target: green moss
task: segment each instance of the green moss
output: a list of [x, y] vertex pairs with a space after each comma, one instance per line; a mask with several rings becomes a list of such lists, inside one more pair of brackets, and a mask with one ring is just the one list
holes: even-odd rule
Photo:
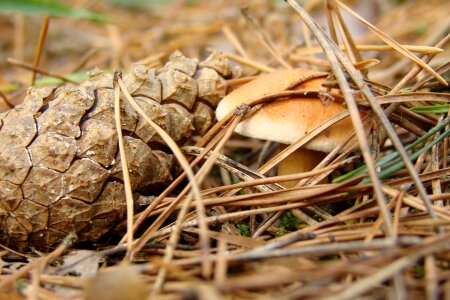
[[19, 279], [14, 282], [14, 287], [17, 291], [22, 292], [24, 291], [27, 286], [27, 284], [25, 280], [23, 279]]
[[421, 264], [416, 264], [414, 267], [416, 274], [417, 278], [424, 278], [425, 274], [424, 266]]
[[326, 255], [324, 256], [323, 256], [319, 259], [322, 261], [332, 261], [339, 260], [340, 258], [340, 256], [338, 255]]
[[280, 225], [287, 230], [292, 231], [297, 230], [300, 220], [296, 217], [290, 212], [285, 212], [287, 213], [284, 213], [280, 221]]
[[428, 28], [427, 24], [421, 23], [417, 25], [416, 25], [414, 29], [414, 32], [419, 35], [425, 35], [428, 31], [429, 28]]
[[239, 230], [240, 235], [250, 237], [251, 235], [250, 229], [249, 229], [248, 225], [247, 225], [243, 223], [240, 223], [236, 225], [238, 232]]
[[284, 235], [288, 233], [288, 232], [284, 227], [280, 227], [277, 229], [276, 236], [277, 237], [279, 237]]
[[404, 3], [406, 3], [407, 0], [391, 0], [391, 2], [395, 5], [400, 5]]
[[312, 218], [317, 221], [320, 222], [324, 221], [324, 219], [320, 216], [316, 214], [315, 214], [311, 216], [313, 217]]

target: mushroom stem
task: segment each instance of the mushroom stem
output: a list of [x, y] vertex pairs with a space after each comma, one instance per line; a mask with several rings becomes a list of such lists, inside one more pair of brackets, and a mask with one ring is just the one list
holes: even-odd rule
[[[305, 148], [299, 148], [294, 152], [279, 163], [278, 168], [278, 175], [287, 175], [306, 172], [310, 171], [321, 162], [326, 155], [325, 153], [313, 150], [303, 149]], [[293, 188], [300, 181], [294, 180], [280, 183], [283, 187], [288, 188]], [[282, 146], [285, 148], [286, 146]]]

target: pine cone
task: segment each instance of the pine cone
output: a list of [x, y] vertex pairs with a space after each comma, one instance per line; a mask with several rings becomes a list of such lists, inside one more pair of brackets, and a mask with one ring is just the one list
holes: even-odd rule
[[[78, 87], [40, 88], [30, 88], [23, 103], [15, 108], [0, 115], [0, 242], [19, 250], [25, 250], [30, 247], [45, 251], [55, 246], [71, 231], [76, 231], [80, 241], [96, 241], [123, 219], [126, 212], [126, 205], [116, 130], [114, 120], [114, 100], [113, 75], [94, 70], [88, 73], [90, 79]], [[123, 80], [128, 90], [149, 117], [160, 126], [178, 143], [182, 143], [195, 134], [204, 134], [213, 123], [215, 107], [226, 91], [225, 78], [232, 76], [228, 60], [219, 53], [213, 53], [209, 58], [202, 62], [184, 57], [180, 52], [174, 52], [165, 66], [157, 72], [141, 64], [134, 65], [132, 71], [123, 75]], [[132, 188], [136, 192], [147, 194], [171, 182], [174, 160], [161, 138], [131, 107], [122, 96], [121, 107], [121, 118]]]

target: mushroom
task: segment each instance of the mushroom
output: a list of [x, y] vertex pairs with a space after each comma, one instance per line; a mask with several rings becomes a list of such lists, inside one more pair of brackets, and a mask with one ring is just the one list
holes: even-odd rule
[[[346, 109], [343, 104], [335, 101], [328, 105], [324, 105], [318, 97], [290, 97], [279, 101], [275, 101], [265, 104], [251, 116], [243, 120], [236, 128], [236, 132], [245, 136], [287, 144], [294, 143], [315, 128]], [[304, 69], [291, 69], [265, 74], [234, 90], [221, 100], [216, 110], [216, 116], [219, 121], [238, 106], [265, 95], [295, 89], [318, 92], [328, 73]], [[350, 118], [347, 117], [322, 132], [317, 136], [280, 163], [278, 167], [278, 174], [283, 175], [310, 171], [324, 158], [325, 154], [330, 152], [344, 141], [353, 128]], [[284, 183], [285, 188], [294, 186], [295, 182]]]

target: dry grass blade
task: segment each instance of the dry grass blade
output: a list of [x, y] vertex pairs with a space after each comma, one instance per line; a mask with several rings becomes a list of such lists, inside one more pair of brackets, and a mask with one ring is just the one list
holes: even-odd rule
[[446, 86], [448, 85], [445, 79], [442, 77], [426, 63], [412, 53], [407, 49], [403, 47], [393, 39], [385, 34], [356, 13], [347, 6], [338, 0], [333, 0], [341, 7], [353, 16], [363, 23], [369, 28], [378, 36], [389, 45], [400, 53], [414, 62], [435, 77], [442, 84]]
[[403, 269], [414, 264], [418, 260], [423, 257], [438, 250], [445, 248], [448, 250], [448, 240], [450, 237], [449, 233], [435, 237], [432, 237], [422, 244], [412, 249], [409, 254], [399, 259], [372, 275], [360, 280], [352, 285], [347, 289], [339, 293], [334, 294], [332, 297], [324, 299], [337, 299], [341, 300], [348, 299], [353, 299], [377, 285], [399, 272]]
[[[240, 179], [245, 182], [249, 182], [255, 180], [256, 178], [263, 179], [269, 179], [245, 166], [223, 155], [219, 155], [216, 160], [215, 163]], [[200, 155], [204, 150], [196, 147], [188, 147], [183, 148], [184, 152], [191, 155]], [[283, 189], [280, 185], [274, 185], [272, 186], [268, 186], [254, 187], [262, 191], [267, 191]], [[212, 157], [210, 152], [204, 157], [207, 158]], [[218, 191], [218, 189], [215, 189], [214, 193]], [[270, 180], [274, 180], [271, 177]]]
[[[181, 229], [181, 225], [184, 218], [187, 214], [192, 197], [191, 195], [188, 195], [182, 205], [170, 236], [169, 243], [167, 246], [163, 260], [163, 264], [160, 269], [156, 278], [152, 292], [152, 295], [155, 296], [162, 292], [163, 287], [168, 271], [168, 266], [173, 258], [176, 245], [178, 242]], [[204, 260], [208, 266], [210, 262], [207, 256], [204, 256]], [[209, 266], [208, 267], [207, 272], [211, 272]], [[203, 273], [208, 276], [211, 274], [203, 272]], [[208, 255], [208, 252], [203, 254], [203, 255]], [[142, 239], [146, 236], [144, 236], [140, 238]], [[202, 232], [199, 233], [202, 234]]]
[[[358, 62], [364, 60], [356, 47], [356, 44], [350, 33], [350, 32], [339, 10], [335, 8], [335, 2], [331, 1], [327, 1], [327, 8], [328, 22], [330, 27], [338, 26], [337, 27], [340, 33], [341, 38], [343, 42], [348, 55], [351, 62]], [[333, 39], [336, 44], [338, 44], [337, 35], [336, 37], [334, 33]], [[333, 16], [335, 16], [337, 20], [336, 22], [333, 22]], [[365, 78], [367, 76], [367, 72], [363, 72]], [[333, 33], [335, 30], [333, 28]]]
[[[197, 210], [199, 217], [199, 221], [201, 231], [202, 249], [205, 253], [208, 253], [208, 245], [207, 226], [204, 220], [204, 209], [201, 203], [201, 196], [200, 189], [195, 179], [195, 176], [186, 159], [177, 145], [171, 138], [167, 133], [150, 119], [134, 100], [127, 90], [122, 80], [119, 77], [118, 83], [122, 91], [127, 99], [131, 105], [145, 120], [162, 138], [164, 141], [170, 148], [179, 162], [181, 166], [185, 172], [191, 184], [191, 191], [197, 205]], [[134, 244], [131, 257], [138, 251]]]
[[373, 111], [378, 118], [399, 154], [416, 185], [423, 202], [432, 218], [437, 218], [435, 214], [427, 193], [417, 173], [392, 125], [384, 112], [375, 99], [372, 93], [353, 66], [337, 47], [325, 34], [302, 8], [294, 0], [287, 0], [300, 15], [307, 24], [314, 29], [313, 31], [324, 50], [331, 63], [334, 74], [337, 78], [340, 86], [344, 94], [348, 108], [350, 112], [363, 156], [369, 170], [370, 176], [375, 183], [374, 187], [376, 196], [382, 208], [383, 221], [390, 225], [390, 221], [385, 206], [384, 196], [380, 186], [377, 182], [377, 176], [365, 137], [361, 127], [361, 121], [358, 114], [358, 109], [353, 97], [349, 92], [350, 91], [345, 76], [339, 66], [338, 61], [343, 65], [345, 69], [368, 101]]
[[[405, 2], [353, 0], [264, 1], [176, 1], [137, 11], [105, 2], [74, 0], [72, 5], [102, 10], [120, 20], [120, 24], [98, 24], [52, 18], [51, 35], [37, 39], [43, 18], [4, 15], [1, 38], [5, 40], [3, 57], [16, 57], [15, 64], [37, 73], [36, 86], [26, 89], [32, 74], [4, 63], [0, 97], [11, 103], [12, 111], [0, 100], [0, 178], [0, 299], [94, 299], [102, 296], [124, 298], [136, 289], [127, 279], [137, 278], [146, 294], [136, 298], [179, 299], [359, 299], [441, 299], [450, 294], [449, 249], [450, 230], [449, 89], [423, 68], [428, 66], [447, 81], [450, 19], [445, 13], [450, 7], [446, 0], [418, 0]], [[310, 109], [282, 109], [287, 102], [300, 106], [315, 99], [331, 106], [314, 108], [320, 115], [339, 107], [333, 118], [321, 118], [286, 145], [262, 141], [271, 133], [263, 129], [261, 139], [247, 138], [239, 133], [272, 106], [278, 107], [282, 125], [292, 114], [294, 121]], [[55, 133], [75, 142], [75, 154], [65, 172], [39, 164], [38, 138]], [[346, 129], [328, 152], [319, 153], [301, 170], [285, 170], [312, 153], [304, 151], [323, 138], [331, 141], [345, 124]], [[223, 118], [215, 110], [219, 102], [269, 74], [268, 80], [232, 104]], [[114, 288], [89, 291], [90, 275], [115, 274]], [[78, 242], [67, 254], [60, 242], [72, 230], [77, 230]], [[72, 168], [80, 163], [95, 163], [101, 173]], [[63, 82], [39, 74], [61, 74], [79, 83]], [[81, 188], [72, 191], [71, 175], [91, 193], [85, 197]], [[120, 78], [107, 71], [117, 64], [127, 69]], [[30, 160], [25, 169], [15, 155], [19, 148]], [[30, 197], [61, 190], [53, 199]], [[106, 71], [93, 70], [83, 83], [81, 73], [96, 66]], [[24, 175], [16, 180], [6, 173], [15, 168]], [[55, 179], [32, 175], [41, 170], [55, 175]], [[268, 88], [286, 82], [290, 87], [281, 91]], [[104, 163], [94, 157], [108, 152], [109, 161]], [[287, 71], [292, 77], [263, 73]], [[52, 248], [38, 248], [55, 237]], [[64, 126], [80, 129], [73, 133], [62, 132]], [[83, 144], [91, 132], [94, 146]], [[176, 48], [190, 55], [170, 54]], [[208, 53], [212, 48], [233, 52]], [[261, 121], [254, 126], [259, 129], [270, 122]], [[280, 125], [281, 133], [293, 132]], [[132, 261], [128, 270], [119, 266]], [[348, 5], [358, 16], [347, 13]], [[240, 10], [245, 5], [247, 21]], [[57, 148], [50, 141], [45, 148]], [[136, 149], [139, 143], [148, 153]], [[81, 69], [76, 75], [66, 72]], [[146, 172], [159, 174], [155, 179]], [[35, 135], [22, 143], [33, 131]], [[57, 124], [46, 130], [46, 124]], [[142, 129], [149, 131], [148, 140]]]
[[[220, 141], [203, 166], [201, 167], [196, 176], [196, 180], [202, 182], [214, 164], [221, 150], [230, 137], [241, 118], [241, 116], [237, 116], [239, 117], [234, 118], [229, 127], [224, 137]], [[155, 291], [161, 290], [162, 286], [162, 282], [165, 276], [165, 273], [160, 272], [156, 280], [155, 285]], [[176, 230], [180, 230], [182, 225], [182, 219], [178, 218], [175, 226]], [[180, 213], [188, 210], [189, 206], [187, 201], [185, 201], [183, 206], [180, 211]], [[208, 269], [207, 272], [203, 272], [204, 277], [209, 278], [211, 274], [212, 269]], [[205, 255], [205, 260], [210, 264], [209, 259]], [[178, 197], [180, 200], [183, 195], [183, 192]], [[206, 223], [206, 219], [203, 221]], [[200, 219], [200, 217], [197, 218]], [[207, 253], [204, 254], [207, 255]]]
[[232, 87], [241, 85], [249, 82], [257, 78], [257, 76], [250, 76], [246, 77], [240, 78], [235, 79], [227, 80], [227, 87]]
[[[409, 45], [401, 44], [401, 48], [402, 47], [412, 52], [420, 53], [425, 54], [437, 54], [443, 52], [442, 48], [435, 46], [436, 47], [431, 46]], [[356, 44], [356, 49], [359, 51], [395, 51], [395, 49], [389, 45], [376, 45]], [[317, 54], [322, 53], [322, 49], [319, 47], [310, 47], [306, 48], [296, 49], [295, 55], [300, 55]], [[344, 45], [337, 45], [342, 50], [346, 49]]]
[[[403, 202], [408, 205], [412, 207], [421, 211], [426, 212], [427, 210], [426, 206], [424, 206], [422, 202], [419, 198], [409, 195], [405, 195], [403, 199]], [[448, 212], [445, 208], [435, 206], [434, 209], [436, 216], [437, 217], [442, 218], [448, 220], [450, 220], [450, 212]], [[386, 186], [382, 186], [383, 190], [387, 194], [393, 197], [395, 197], [401, 192], [393, 188]]]
[[[417, 75], [420, 71], [420, 67], [416, 65], [414, 65], [412, 69], [400, 80], [390, 92], [390, 94], [394, 94], [398, 92], [404, 85]], [[448, 35], [442, 39], [436, 46], [439, 47], [444, 47], [450, 40], [450, 34], [446, 34]], [[396, 105], [392, 105], [386, 109], [386, 115], [389, 116], [392, 112], [398, 108], [398, 106]], [[431, 53], [426, 55], [423, 59], [427, 63], [431, 61], [431, 59], [435, 57], [436, 53]]]
[[214, 278], [217, 285], [218, 284], [219, 285], [224, 283], [226, 279], [227, 273], [227, 262], [226, 258], [227, 242], [223, 240], [219, 240], [218, 251], [218, 257], [216, 261], [216, 265], [215, 274]]
[[425, 259], [426, 289], [427, 299], [439, 299], [438, 287], [437, 278], [437, 269], [435, 265], [436, 264], [436, 260], [433, 254], [430, 254], [425, 257]]
[[[224, 145], [231, 135], [234, 129], [240, 121], [241, 117], [240, 115], [231, 122], [227, 132], [222, 140], [218, 144], [208, 159], [198, 172], [195, 179], [201, 182], [210, 170]], [[185, 214], [186, 215], [189, 208], [189, 195], [184, 202], [180, 210], [179, 215], [174, 226], [174, 232], [177, 234], [172, 234], [164, 260], [163, 262], [167, 264], [172, 257], [174, 249], [174, 245], [178, 242], [171, 238], [177, 236], [181, 230]], [[166, 268], [162, 268], [158, 274], [155, 282], [154, 295], [161, 291], [167, 272]], [[203, 270], [202, 274], [205, 278], [209, 278], [212, 274], [211, 262], [208, 257], [209, 251], [207, 253], [203, 252], [206, 267]], [[178, 203], [183, 196], [188, 187], [186, 187], [183, 192], [178, 195], [177, 200], [172, 203]], [[201, 220], [198, 212], [197, 211], [198, 221], [207, 224], [207, 217]]]
[[[351, 163], [356, 158], [350, 158], [338, 163], [334, 163], [322, 168], [319, 168], [312, 171], [288, 175], [265, 177], [259, 173], [252, 172], [251, 174], [257, 175], [258, 178], [251, 177], [253, 178], [251, 180], [237, 183], [236, 184], [226, 185], [205, 190], [203, 192], [204, 195], [212, 194], [221, 192], [249, 187], [255, 187], [259, 185], [265, 185], [272, 184], [289, 181], [302, 179], [309, 178], [322, 173], [339, 168]], [[219, 157], [217, 164], [226, 168], [232, 168], [235, 170], [233, 166], [227, 164], [228, 160], [221, 161], [221, 158]], [[193, 153], [189, 148], [187, 153]], [[236, 175], [241, 174], [239, 171]]]
[[283, 57], [276, 48], [274, 44], [271, 40], [269, 36], [265, 33], [261, 26], [254, 16], [250, 13], [248, 9], [242, 8], [241, 11], [248, 23], [252, 25], [258, 36], [261, 42], [266, 49], [281, 66], [288, 69], [292, 69], [292, 67]]
[[[136, 220], [134, 229], [137, 229], [142, 223], [153, 211], [173, 190], [185, 177], [186, 173], [183, 173], [177, 178], [154, 200], [143, 212], [139, 214], [139, 218]], [[216, 141], [222, 139], [225, 133], [225, 129], [219, 132], [220, 128], [226, 124], [230, 119], [232, 115], [230, 114], [229, 118], [225, 118], [219, 122], [214, 125], [204, 136], [197, 144], [197, 146], [202, 146], [211, 140], [214, 135], [216, 140]], [[145, 231], [141, 238], [136, 246], [138, 249], [143, 247], [150, 238], [150, 236], [154, 231], [157, 227], [161, 226], [163, 221], [168, 217], [171, 211], [168, 209], [158, 217], [158, 219], [153, 222], [152, 226]], [[210, 142], [205, 148], [205, 154], [212, 149], [212, 147], [216, 145], [216, 142]], [[202, 155], [200, 155], [192, 162], [191, 167], [192, 169], [202, 159]], [[123, 243], [126, 237], [123, 237], [120, 243]], [[176, 203], [171, 203], [174, 205]]]
[[[354, 80], [357, 78], [361, 83], [362, 81], [360, 76], [351, 64], [335, 45], [332, 41], [328, 40], [325, 34], [315, 22], [311, 18], [303, 8], [294, 0], [288, 0], [289, 3], [301, 17], [304, 22], [310, 29], [316, 37], [330, 62], [332, 70], [338, 81], [342, 92], [346, 101], [350, 116], [352, 120], [364, 160], [369, 170], [370, 177], [374, 183], [374, 187], [376, 198], [380, 207], [384, 223], [384, 229], [389, 237], [393, 235], [391, 221], [386, 206], [386, 200], [379, 183], [373, 160], [371, 156], [370, 149], [367, 141], [359, 114], [359, 111], [354, 98], [350, 91], [349, 85], [343, 72], [339, 64], [337, 55], [339, 55], [339, 61], [341, 61]], [[367, 90], [365, 94], [371, 95], [371, 92]]]
[[[45, 15], [43, 23], [41, 27], [41, 30], [37, 47], [35, 55], [35, 57], [33, 65], [35, 68], [39, 66], [39, 64], [41, 57], [44, 44], [46, 38], [49, 25], [49, 17]], [[36, 75], [36, 71], [34, 70], [32, 72], [32, 76], [31, 85], [32, 87], [35, 83]]]
[[[239, 63], [253, 68], [257, 70], [259, 70], [263, 72], [273, 72], [276, 70], [275, 69], [265, 65], [257, 62], [248, 58], [239, 56], [235, 54], [225, 51], [221, 51], [226, 57]], [[210, 49], [210, 48], [206, 50], [209, 52], [213, 52], [218, 50]]]
[[[139, 214], [139, 218], [136, 220], [134, 229], [137, 229], [142, 223], [153, 211], [173, 190], [185, 177], [185, 173], [183, 173], [177, 178], [157, 197], [143, 212]], [[142, 237], [140, 241], [141, 245], [140, 247], [144, 246], [146, 240], [145, 236], [153, 232], [149, 227]], [[156, 227], [161, 225], [164, 218], [168, 216], [169, 212], [168, 211], [166, 216], [160, 220], [153, 222], [152, 226]], [[197, 159], [192, 162], [190, 166], [192, 168], [201, 160], [202, 156], [198, 156]], [[216, 143], [211, 143], [205, 148], [205, 152], [209, 151]], [[216, 131], [213, 129], [221, 127], [220, 126], [216, 126], [209, 131]], [[120, 243], [123, 243], [126, 237], [123, 237]], [[220, 132], [216, 137], [222, 138]], [[163, 215], [159, 216], [162, 217]]]
[[[431, 73], [427, 75], [429, 76], [425, 76], [418, 81], [411, 89], [413, 91], [420, 89], [423, 85], [432, 79]], [[445, 64], [436, 68], [436, 72], [440, 73], [438, 74], [443, 74], [446, 72], [450, 69], [450, 62], [446, 62]]]
[[0, 90], [0, 97], [7, 106], [7, 107], [11, 109], [15, 107], [14, 106], [9, 100], [7, 96]]
[[64, 76], [50, 72], [46, 70], [32, 66], [31, 64], [25, 63], [15, 59], [9, 58], [6, 60], [12, 65], [29, 70], [33, 71], [33, 72], [52, 77], [59, 79], [65, 82], [69, 82], [71, 83], [78, 84], [78, 83]]
[[27, 275], [27, 273], [37, 267], [40, 267], [47, 264], [49, 262], [62, 255], [66, 250], [72, 246], [76, 239], [76, 234], [72, 233], [65, 237], [62, 243], [52, 252], [45, 256], [38, 259], [22, 268], [0, 282], [0, 289], [8, 288], [18, 279]]
[[249, 58], [249, 56], [240, 42], [238, 38], [227, 23], [221, 20], [221, 29], [225, 36], [242, 57], [247, 58]]
[[346, 111], [344, 111], [335, 116], [309, 132], [303, 138], [289, 146], [285, 149], [279, 153], [257, 171], [263, 174], [267, 172], [274, 167], [280, 162], [295, 151], [311, 140], [316, 136], [329, 127], [333, 125], [347, 117], [350, 114]]
[[[171, 185], [154, 200], [151, 205], [146, 208], [144, 212], [141, 213], [139, 218], [136, 222], [136, 227], [141, 224], [143, 220], [149, 216], [153, 211], [168, 195], [185, 177], [185, 175], [183, 172], [177, 179], [173, 181]], [[150, 238], [151, 233], [155, 231], [158, 227], [162, 225], [163, 221], [169, 216], [172, 211], [169, 207], [165, 212], [158, 216], [158, 219], [154, 221], [150, 227], [144, 233], [139, 241], [141, 245], [137, 246], [142, 248], [144, 245]], [[182, 196], [184, 196], [187, 190], [183, 190], [177, 198], [177, 201], [172, 201], [171, 206], [177, 205], [180, 200]], [[200, 155], [192, 162], [191, 167], [194, 167], [204, 156]], [[205, 147], [205, 153], [211, 150], [216, 143], [213, 142]], [[220, 126], [215, 126], [209, 131], [216, 131], [214, 130], [220, 127]], [[217, 137], [223, 138], [222, 134], [218, 133]], [[215, 124], [219, 125], [219, 123]]]
[[274, 249], [270, 249], [267, 251], [264, 245], [261, 250], [257, 248], [242, 254], [237, 254], [229, 260], [256, 260], [266, 258], [270, 258], [300, 255], [306, 255], [312, 253], [325, 255], [339, 252], [340, 251], [351, 252], [357, 250], [371, 250], [383, 248], [389, 248], [395, 245], [397, 242], [391, 239], [377, 239], [379, 240], [365, 241], [355, 241], [353, 242], [317, 245], [306, 247], [301, 247], [282, 249], [278, 250]]
[[120, 87], [118, 81], [122, 75], [119, 73], [115, 73], [114, 76], [114, 113], [116, 129], [118, 138], [119, 150], [121, 162], [123, 178], [125, 189], [127, 212], [127, 249], [128, 259], [132, 260], [131, 254], [133, 242], [133, 227], [134, 207], [134, 203], [129, 173], [128, 166], [128, 162], [126, 154], [125, 149], [122, 132], [122, 126], [120, 114]]
[[[395, 103], [418, 102], [426, 101], [429, 102], [450, 102], [450, 94], [437, 93], [427, 92], [416, 92], [412, 93], [406, 93], [387, 95], [375, 97], [380, 105], [382, 104]], [[364, 105], [369, 103], [365, 102], [360, 102], [360, 104]]]
[[[239, 211], [227, 213], [221, 215], [208, 217], [206, 222], [211, 223], [235, 220], [247, 217], [254, 215], [265, 214], [299, 208], [308, 207], [312, 205], [317, 205], [328, 202], [330, 200], [312, 196], [323, 194], [325, 192], [333, 192], [345, 186], [353, 184], [362, 178], [356, 178], [337, 185], [333, 185], [326, 188], [326, 191], [321, 191], [321, 186], [312, 187], [310, 191], [305, 191], [301, 189], [267, 192], [261, 193], [254, 195], [253, 194], [207, 199], [204, 200], [205, 204], [210, 205], [225, 205], [230, 201], [232, 206], [253, 206], [260, 207], [261, 204], [277, 203], [278, 205]], [[148, 239], [164, 235], [171, 232], [174, 228], [172, 226], [162, 229], [149, 237]], [[183, 228], [197, 226], [198, 221], [194, 219], [183, 223]], [[285, 202], [289, 204], [280, 204]], [[310, 199], [307, 197], [314, 197]], [[306, 199], [309, 201], [302, 201]], [[294, 203], [288, 203], [295, 201]]]

